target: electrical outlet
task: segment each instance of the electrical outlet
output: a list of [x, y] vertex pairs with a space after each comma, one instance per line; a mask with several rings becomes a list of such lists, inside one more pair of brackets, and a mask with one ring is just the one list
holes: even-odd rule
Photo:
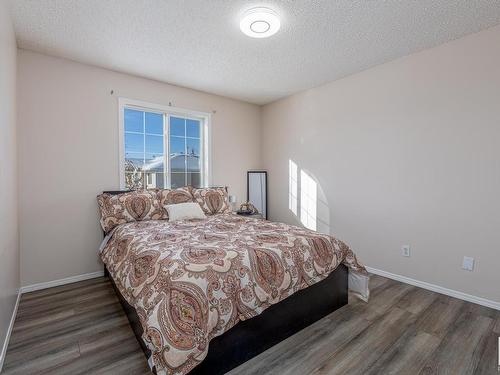
[[401, 252], [403, 256], [408, 257], [410, 257], [410, 245], [403, 245], [401, 248]]
[[474, 265], [474, 258], [465, 256], [464, 255], [463, 260], [462, 269], [470, 271], [473, 271]]

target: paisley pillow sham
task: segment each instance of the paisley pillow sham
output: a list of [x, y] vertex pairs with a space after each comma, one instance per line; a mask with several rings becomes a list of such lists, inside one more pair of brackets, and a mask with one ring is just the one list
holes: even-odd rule
[[192, 188], [188, 186], [174, 189], [163, 189], [159, 190], [159, 199], [162, 206], [163, 206], [181, 203], [193, 202], [194, 198], [192, 194]]
[[226, 187], [216, 187], [214, 188], [196, 188], [192, 189], [192, 193], [196, 202], [201, 206], [206, 215], [211, 215], [223, 213], [231, 213], [231, 205], [230, 207], [228, 192]]
[[115, 195], [105, 193], [98, 195], [97, 199], [101, 215], [100, 220], [101, 225], [105, 233], [110, 232], [117, 225], [129, 222], [149, 220], [156, 220], [164, 218], [166, 210], [162, 207], [156, 190], [135, 191]]

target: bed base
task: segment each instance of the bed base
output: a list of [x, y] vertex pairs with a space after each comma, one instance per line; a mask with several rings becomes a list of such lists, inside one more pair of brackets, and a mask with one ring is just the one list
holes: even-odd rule
[[[210, 341], [208, 354], [204, 360], [190, 372], [190, 375], [212, 375], [223, 374], [245, 362], [306, 327], [348, 303], [348, 272], [347, 267], [341, 264], [324, 280], [298, 292], [267, 309], [261, 314], [251, 319], [241, 322], [223, 334]], [[141, 338], [143, 331], [136, 311], [122, 296], [111, 277], [109, 277], [117, 294], [139, 343], [147, 358], [152, 354]], [[105, 277], [110, 275], [105, 265]]]

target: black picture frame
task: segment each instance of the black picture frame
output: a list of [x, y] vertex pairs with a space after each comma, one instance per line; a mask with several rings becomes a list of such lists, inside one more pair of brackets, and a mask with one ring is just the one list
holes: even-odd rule
[[268, 196], [268, 175], [267, 171], [263, 170], [249, 170], [251, 171], [247, 171], [247, 202], [249, 202], [250, 196], [249, 186], [250, 184], [250, 175], [253, 174], [264, 174], [265, 176], [265, 213], [262, 213], [264, 218], [264, 219], [268, 219], [268, 207], [269, 203]]

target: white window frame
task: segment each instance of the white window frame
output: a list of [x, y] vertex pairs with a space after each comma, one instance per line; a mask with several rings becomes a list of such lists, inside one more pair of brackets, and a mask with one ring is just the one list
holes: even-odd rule
[[200, 121], [201, 127], [200, 131], [201, 151], [202, 158], [201, 163], [201, 185], [207, 187], [211, 185], [212, 177], [212, 160], [211, 117], [211, 113], [191, 110], [176, 107], [120, 97], [118, 100], [119, 121], [118, 125], [119, 129], [119, 167], [120, 189], [125, 189], [125, 135], [124, 112], [126, 108], [150, 112], [163, 114], [164, 118], [164, 156], [166, 160], [164, 162], [167, 167], [165, 175], [165, 187], [170, 188], [171, 185], [170, 176], [169, 128], [169, 116], [179, 116], [183, 118], [196, 120]]

